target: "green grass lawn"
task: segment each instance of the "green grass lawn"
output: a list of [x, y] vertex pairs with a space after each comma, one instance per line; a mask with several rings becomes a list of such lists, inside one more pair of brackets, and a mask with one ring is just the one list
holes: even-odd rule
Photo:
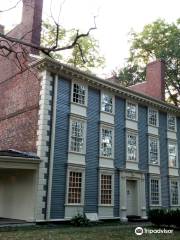
[[94, 226], [88, 227], [80, 227], [60, 226], [62, 225], [51, 227], [46, 226], [30, 227], [23, 228], [7, 229], [0, 229], [0, 240], [110, 240], [132, 240], [136, 239], [149, 240], [147, 239], [154, 240], [165, 240], [169, 239], [174, 240], [180, 240], [180, 232], [176, 231], [171, 234], [144, 234], [141, 236], [136, 236], [134, 232], [136, 226], [128, 225], [117, 224], [111, 225]]

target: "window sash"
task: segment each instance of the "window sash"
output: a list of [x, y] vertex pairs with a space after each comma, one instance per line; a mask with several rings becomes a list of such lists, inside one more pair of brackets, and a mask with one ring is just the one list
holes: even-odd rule
[[85, 105], [85, 104], [86, 98], [85, 100], [86, 94], [86, 90], [85, 86], [75, 83], [73, 85], [73, 102], [76, 103], [83, 105]]
[[159, 153], [158, 146], [159, 148], [158, 144], [159, 146], [158, 141], [158, 139], [150, 138], [149, 139], [149, 163], [154, 164], [158, 164], [159, 162]]
[[153, 109], [149, 109], [148, 116], [148, 121], [149, 125], [156, 126], [158, 125], [158, 111], [157, 111]]
[[84, 139], [85, 129], [84, 122], [79, 120], [73, 120], [75, 119], [71, 120], [71, 134], [70, 145], [70, 149], [71, 151], [76, 152], [83, 153], [84, 151]]
[[113, 101], [112, 96], [107, 95], [103, 94], [102, 95], [102, 108], [101, 106], [102, 111], [110, 113], [114, 112], [113, 111]]
[[171, 205], [178, 205], [179, 203], [179, 190], [178, 181], [172, 180], [170, 184], [170, 189], [171, 187], [170, 191], [171, 195]]
[[113, 136], [113, 132], [112, 131], [114, 130], [106, 128], [102, 128], [101, 131], [101, 156], [106, 157], [112, 157], [113, 153], [112, 151], [113, 139], [112, 140]]
[[68, 203], [71, 204], [81, 204], [82, 194], [82, 172], [70, 171], [69, 174], [69, 178], [68, 195]]
[[168, 143], [168, 147], [169, 161], [169, 167], [177, 167], [177, 144], [175, 143]]
[[151, 204], [154, 205], [159, 205], [160, 203], [160, 180], [158, 179], [151, 179], [150, 182], [150, 189], [151, 193], [150, 191], [151, 195], [150, 193], [151, 200]]
[[175, 131], [176, 129], [176, 117], [171, 115], [168, 115], [168, 130]]
[[132, 120], [136, 120], [137, 115], [137, 111], [136, 104], [131, 103], [127, 103], [127, 107], [126, 112], [127, 110], [127, 118]]
[[131, 134], [127, 134], [127, 160], [132, 161], [137, 161], [137, 135]]
[[109, 175], [101, 174], [101, 202], [100, 200], [101, 204], [107, 205], [111, 205], [112, 203], [112, 175]]

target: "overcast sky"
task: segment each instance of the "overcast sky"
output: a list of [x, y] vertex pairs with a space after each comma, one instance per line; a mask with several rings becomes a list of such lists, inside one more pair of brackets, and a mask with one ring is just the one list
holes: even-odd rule
[[[180, 0], [127, 0], [84, 0], [67, 0], [62, 4], [62, 0], [52, 0], [53, 4], [52, 11], [54, 16], [56, 17], [60, 7], [62, 5], [62, 8], [60, 18], [60, 22], [64, 27], [69, 28], [75, 27], [85, 31], [90, 27], [93, 26], [93, 16], [97, 15], [96, 23], [98, 29], [92, 35], [99, 41], [101, 53], [106, 57], [106, 67], [103, 71], [107, 73], [119, 66], [123, 66], [125, 57], [128, 57], [128, 33], [132, 28], [136, 31], [141, 31], [145, 24], [150, 23], [158, 18], [163, 18], [169, 22], [173, 22], [178, 18], [180, 18]], [[17, 24], [20, 20], [21, 14], [20, 10], [21, 5], [19, 3], [19, 7], [6, 13], [0, 13], [0, 23], [5, 25], [9, 30], [12, 25]], [[51, 0], [44, 0], [43, 16], [46, 18], [50, 15], [50, 4]], [[18, 0], [11, 0], [5, 1], [1, 0], [0, 10], [3, 10], [15, 4]]]

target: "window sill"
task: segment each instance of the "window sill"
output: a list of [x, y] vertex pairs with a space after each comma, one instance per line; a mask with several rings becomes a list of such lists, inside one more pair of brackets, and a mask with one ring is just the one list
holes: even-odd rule
[[110, 208], [115, 206], [112, 204], [98, 204], [98, 207], [109, 207]]
[[151, 163], [148, 163], [149, 166], [153, 166], [157, 167], [155, 166], [160, 167], [160, 164], [159, 163], [155, 164]]
[[138, 120], [136, 118], [135, 120], [130, 118], [126, 117], [126, 120], [138, 123]]
[[69, 204], [67, 203], [63, 205], [66, 207], [84, 207], [84, 204], [70, 204], [72, 203]]
[[71, 104], [73, 104], [77, 106], [84, 107], [82, 108], [87, 108], [87, 104], [82, 104], [71, 101]]
[[111, 116], [115, 116], [115, 113], [113, 111], [112, 113], [101, 110], [100, 113], [104, 113], [110, 115]]
[[140, 162], [136, 160], [126, 160], [127, 163], [133, 163], [138, 164]]
[[87, 154], [85, 153], [76, 152], [72, 151], [68, 151], [68, 153], [79, 155], [84, 156]]
[[109, 157], [103, 156], [99, 156], [99, 158], [109, 160], [114, 160], [114, 157]]

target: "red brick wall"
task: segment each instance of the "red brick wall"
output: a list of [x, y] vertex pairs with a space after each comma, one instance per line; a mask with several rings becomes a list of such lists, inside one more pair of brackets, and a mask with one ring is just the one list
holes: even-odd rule
[[[36, 142], [38, 118], [39, 101], [40, 83], [37, 70], [27, 70], [19, 75], [20, 70], [16, 67], [16, 58], [12, 55], [9, 59], [0, 57], [0, 149], [15, 149], [23, 151], [29, 151], [36, 152]], [[38, 45], [40, 41], [41, 19], [43, 0], [23, 0], [24, 5], [23, 10], [22, 23], [13, 29], [8, 35], [21, 38], [26, 33], [25, 40], [34, 43]], [[27, 48], [27, 50], [33, 52], [32, 49]], [[31, 31], [27, 34], [26, 34], [29, 31]]]
[[148, 64], [146, 70], [146, 82], [145, 82], [128, 87], [133, 90], [147, 95], [158, 99], [160, 100], [164, 100], [165, 98], [165, 64], [162, 60], [158, 60]]

